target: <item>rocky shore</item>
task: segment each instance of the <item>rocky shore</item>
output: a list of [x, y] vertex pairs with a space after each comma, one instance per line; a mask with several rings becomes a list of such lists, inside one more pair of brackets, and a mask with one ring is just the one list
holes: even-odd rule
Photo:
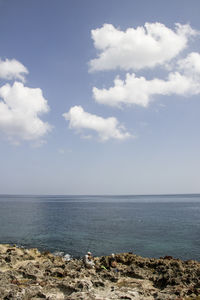
[[36, 249], [25, 249], [14, 246], [1, 244], [0, 247], [0, 298], [5, 300], [12, 299], [20, 300], [21, 299], [45, 299], [54, 300], [58, 299], [73, 300], [96, 300], [125, 299], [130, 300], [139, 299], [152, 300], [150, 299], [165, 300], [173, 299], [180, 300], [186, 299], [190, 300], [193, 299], [200, 300], [200, 263], [192, 260], [187, 261], [183, 261], [169, 257], [157, 259], [151, 258], [144, 258], [130, 253], [116, 254], [117, 266], [118, 271], [110, 269], [108, 265], [109, 256], [95, 258], [96, 269], [87, 269], [82, 260], [74, 259], [66, 261], [61, 257], [56, 256], [48, 252], [40, 252]]

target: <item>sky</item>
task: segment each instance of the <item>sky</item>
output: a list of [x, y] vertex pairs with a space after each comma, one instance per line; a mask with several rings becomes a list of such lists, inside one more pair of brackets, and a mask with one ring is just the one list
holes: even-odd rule
[[200, 5], [199, 0], [178, 0], [174, 1], [154, 0], [58, 0], [0, 0], [0, 194], [124, 194], [155, 194], [200, 193], [199, 181], [200, 175], [200, 117], [200, 21], [199, 17]]

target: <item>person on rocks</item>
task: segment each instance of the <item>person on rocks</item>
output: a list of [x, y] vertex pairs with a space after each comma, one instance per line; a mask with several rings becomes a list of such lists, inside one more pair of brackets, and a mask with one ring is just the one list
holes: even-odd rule
[[91, 252], [87, 252], [87, 253], [84, 258], [84, 262], [86, 267], [90, 269], [95, 268], [95, 264], [93, 260], [92, 253]]
[[111, 257], [109, 260], [109, 268], [114, 271], [117, 272], [118, 272], [117, 263], [117, 262], [114, 252], [113, 254], [112, 252]]

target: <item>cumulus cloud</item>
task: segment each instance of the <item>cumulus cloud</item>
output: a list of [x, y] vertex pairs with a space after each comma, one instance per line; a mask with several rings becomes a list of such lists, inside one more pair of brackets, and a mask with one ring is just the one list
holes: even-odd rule
[[81, 106], [73, 106], [75, 107], [71, 107], [68, 113], [64, 113], [63, 116], [65, 119], [69, 121], [69, 128], [79, 130], [77, 131], [82, 131], [83, 129], [96, 131], [101, 141], [106, 141], [110, 139], [124, 140], [131, 137], [130, 133], [126, 132], [124, 126], [120, 125], [117, 119], [113, 117], [105, 118], [103, 118], [99, 116], [85, 112]]
[[185, 73], [191, 76], [199, 76], [200, 74], [200, 54], [196, 52], [192, 52], [184, 59], [178, 61], [177, 63], [179, 67], [179, 69], [183, 70]]
[[90, 61], [90, 71], [96, 71], [120, 69], [125, 70], [139, 70], [145, 68], [151, 68], [168, 62], [178, 55], [181, 51], [187, 47], [189, 37], [199, 34], [187, 24], [186, 25], [176, 24], [174, 30], [171, 29], [160, 23], [145, 23], [144, 28], [143, 26], [135, 28], [129, 28], [125, 31], [116, 28], [111, 24], [105, 24], [100, 28], [91, 31], [91, 35], [94, 42], [94, 46], [99, 52], [98, 57]]
[[24, 82], [25, 80], [25, 79], [24, 75], [29, 73], [27, 69], [23, 64], [18, 61], [14, 59], [8, 60], [10, 59], [5, 59], [4, 61], [0, 59], [0, 78], [2, 79], [9, 80], [16, 79], [20, 80]]
[[13, 85], [7, 84], [3, 85], [0, 89], [0, 131], [5, 134], [11, 141], [16, 143], [22, 140], [37, 141], [41, 139], [45, 134], [51, 130], [51, 126], [46, 122], [42, 121], [39, 116], [44, 113], [48, 113], [49, 109], [47, 101], [43, 96], [41, 88], [33, 88], [25, 87], [23, 83], [15, 81]]
[[195, 95], [200, 93], [200, 82], [193, 77], [188, 77], [187, 75], [181, 74], [178, 72], [170, 72], [166, 80], [156, 78], [148, 81], [145, 77], [138, 77], [134, 74], [126, 74], [126, 80], [121, 80], [118, 76], [114, 81], [114, 86], [107, 89], [99, 89], [95, 87], [93, 89], [93, 96], [95, 100], [99, 103], [108, 105], [113, 106], [121, 106], [121, 104], [126, 104], [128, 105], [133, 104], [142, 106], [147, 107], [150, 101], [153, 101], [153, 96], [158, 95], [169, 95], [173, 94], [185, 96], [188, 95]]

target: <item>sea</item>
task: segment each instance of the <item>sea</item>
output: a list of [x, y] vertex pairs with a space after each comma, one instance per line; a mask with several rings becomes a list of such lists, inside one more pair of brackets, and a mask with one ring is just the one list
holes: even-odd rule
[[126, 195], [78, 196], [60, 196], [50, 195], [46, 196], [16, 195], [0, 195], [0, 243], [4, 243], [15, 244], [21, 247], [36, 248], [42, 251], [47, 251], [59, 253], [73, 257], [83, 257], [87, 251], [91, 251], [94, 256], [109, 255], [112, 253], [118, 253], [129, 252], [146, 257], [158, 257], [170, 256], [186, 260], [192, 259], [200, 261], [200, 194], [193, 194], [191, 195]]

